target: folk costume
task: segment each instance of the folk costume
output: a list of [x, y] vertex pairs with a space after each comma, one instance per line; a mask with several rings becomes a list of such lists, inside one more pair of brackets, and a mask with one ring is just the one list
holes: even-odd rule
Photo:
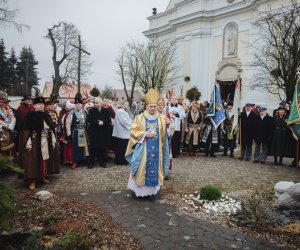
[[[247, 161], [251, 160], [252, 154], [252, 146], [254, 137], [255, 123], [255, 122], [257, 115], [255, 112], [244, 110], [246, 111], [241, 112], [240, 119], [241, 128], [240, 135], [240, 140], [242, 151], [242, 153], [240, 159], [244, 159], [245, 157], [246, 161]], [[245, 105], [248, 109], [252, 108], [252, 104], [249, 103]]]
[[196, 152], [199, 148], [200, 137], [200, 133], [203, 120], [203, 116], [202, 112], [199, 111], [200, 107], [199, 103], [193, 102], [192, 105], [193, 108], [189, 111], [187, 116], [185, 132], [186, 132], [185, 137], [185, 141], [184, 146], [186, 151], [188, 152], [189, 156], [196, 156]]
[[[170, 163], [169, 150], [169, 141], [164, 116], [158, 113], [151, 114], [147, 111], [143, 111], [145, 112], [137, 116], [136, 116], [130, 131], [131, 132], [129, 141], [126, 152], [126, 159], [131, 165], [131, 171], [128, 183], [128, 188], [134, 191], [137, 196], [146, 196], [155, 197], [163, 183], [164, 178], [168, 173]], [[152, 104], [156, 104], [160, 96], [158, 90], [150, 89], [144, 98], [147, 105]], [[149, 132], [154, 137], [146, 137]]]
[[[254, 139], [256, 144], [255, 146], [254, 159], [254, 163], [259, 163], [257, 162], [265, 163], [272, 138], [273, 134], [273, 119], [267, 114], [265, 115], [259, 115], [256, 117], [255, 124]], [[268, 109], [264, 108], [260, 108], [259, 111], [265, 111]]]
[[34, 110], [34, 109], [33, 105], [29, 105], [24, 101], [32, 99], [30, 96], [26, 95], [25, 95], [21, 101], [22, 101], [21, 105], [17, 108], [17, 118], [19, 121], [20, 127], [22, 126], [22, 122], [23, 122], [26, 116], [29, 112]]
[[7, 96], [5, 92], [1, 91], [0, 92], [0, 101], [1, 99], [0, 108], [0, 143], [1, 147], [0, 148], [0, 152], [4, 155], [11, 157], [11, 161], [14, 162], [16, 158], [16, 153], [14, 140], [13, 136], [13, 132], [15, 127], [16, 121], [16, 119], [12, 110], [6, 103], [7, 101]]
[[[105, 157], [106, 155], [106, 151], [110, 145], [111, 139], [111, 114], [107, 108], [99, 107], [92, 107], [89, 111], [87, 118], [88, 128], [87, 132], [89, 140], [89, 151], [90, 157], [88, 167], [92, 168], [94, 161], [95, 155], [98, 159], [99, 163], [101, 167], [106, 167], [106, 161]], [[103, 124], [98, 124], [101, 120]]]
[[[237, 132], [236, 127], [235, 129], [234, 127], [232, 132], [232, 127], [234, 116], [232, 109], [228, 109], [228, 107], [225, 111], [225, 119], [222, 125], [222, 128], [224, 140], [224, 149], [223, 156], [227, 156], [227, 152], [229, 148], [230, 152], [230, 156], [232, 157], [234, 156], [233, 153], [236, 146]], [[232, 102], [228, 102], [228, 106], [231, 106], [232, 108]]]
[[60, 141], [63, 143], [60, 145], [63, 145], [63, 153], [62, 151], [63, 157], [63, 164], [71, 164], [73, 163], [72, 156], [72, 142], [70, 137], [68, 137], [67, 130], [67, 120], [71, 112], [71, 111], [75, 109], [75, 106], [72, 100], [66, 102], [66, 106], [65, 108], [66, 112], [65, 113], [62, 117], [61, 122], [61, 126]]
[[[30, 181], [29, 189], [35, 189], [36, 181], [41, 179], [45, 184], [50, 182], [45, 178], [50, 174], [54, 174], [59, 173], [59, 165], [56, 165], [52, 159], [55, 146], [57, 141], [55, 135], [55, 128], [53, 123], [48, 113], [41, 110], [35, 110], [28, 113], [24, 121], [21, 129], [20, 140], [20, 146], [19, 146], [21, 158], [21, 163], [24, 168], [24, 179]], [[44, 104], [45, 102], [44, 97], [38, 97], [34, 99], [34, 104]]]
[[203, 123], [204, 126], [202, 131], [201, 138], [201, 142], [204, 143], [205, 152], [205, 156], [211, 155], [209, 156], [214, 157], [215, 157], [215, 152], [217, 149], [219, 145], [220, 141], [220, 135], [219, 126], [216, 130], [208, 116], [204, 116]]
[[83, 161], [89, 155], [86, 128], [87, 112], [83, 109], [82, 104], [82, 99], [80, 98], [75, 98], [75, 107], [77, 103], [78, 104], [82, 107], [76, 108], [72, 111], [71, 111], [66, 120], [66, 124], [67, 136], [68, 140], [72, 142], [72, 169], [75, 170], [78, 164], [78, 161]]
[[[46, 111], [49, 115], [55, 128], [55, 137], [58, 138], [58, 114], [56, 110], [55, 109], [55, 103], [53, 99], [46, 99], [45, 102]], [[49, 164], [54, 165], [60, 165], [60, 148], [59, 141], [57, 141], [53, 150], [53, 157], [49, 160], [54, 162]]]

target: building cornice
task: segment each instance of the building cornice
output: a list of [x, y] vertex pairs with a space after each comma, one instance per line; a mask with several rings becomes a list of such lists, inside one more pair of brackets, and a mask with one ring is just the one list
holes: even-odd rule
[[[228, 16], [230, 16], [245, 12], [249, 12], [249, 9], [253, 10], [253, 9], [257, 8], [259, 4], [269, 1], [267, 0], [244, 0], [243, 2], [235, 3], [217, 9], [209, 10], [203, 10], [197, 11], [181, 17], [171, 19], [168, 23], [160, 27], [154, 28], [143, 32], [144, 35], [149, 38], [158, 35], [175, 31], [176, 27], [199, 21], [211, 21], [214, 19], [222, 18]], [[148, 18], [148, 20], [153, 20], [153, 19], [169, 15], [177, 10], [178, 6], [181, 6], [189, 3], [194, 0], [189, 0], [176, 4], [174, 8], [169, 10], [166, 12], [155, 15]]]

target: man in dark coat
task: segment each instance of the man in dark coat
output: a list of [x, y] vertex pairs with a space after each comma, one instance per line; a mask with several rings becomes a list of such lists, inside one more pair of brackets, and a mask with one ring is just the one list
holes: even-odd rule
[[272, 138], [273, 134], [273, 118], [268, 115], [265, 107], [261, 107], [259, 110], [259, 116], [256, 117], [255, 122], [254, 139], [256, 144], [255, 148], [254, 159], [254, 163], [256, 163], [260, 162], [263, 164], [265, 163]]
[[[291, 132], [287, 126], [287, 122], [286, 111], [284, 107], [279, 107], [277, 110], [277, 115], [273, 118], [274, 120], [274, 129], [272, 142], [270, 150], [270, 155], [274, 156], [274, 164], [277, 165], [282, 165], [283, 157], [287, 157], [291, 158], [294, 157], [295, 147], [295, 142], [296, 142], [292, 136]], [[278, 160], [278, 156], [279, 158], [279, 163]]]
[[256, 114], [255, 112], [252, 112], [252, 104], [248, 103], [247, 102], [245, 109], [245, 111], [241, 112], [240, 119], [241, 125], [241, 129], [240, 133], [241, 141], [242, 154], [240, 158], [240, 160], [244, 159], [245, 158], [247, 162], [251, 159], [252, 153], [252, 146], [254, 134], [255, 119], [257, 115]]
[[45, 101], [43, 97], [38, 97], [34, 99], [35, 110], [28, 113], [23, 123], [21, 128], [20, 141], [20, 148], [19, 146], [20, 153], [21, 163], [24, 168], [24, 179], [30, 181], [29, 189], [31, 190], [35, 189], [36, 185], [36, 181], [41, 179], [44, 184], [50, 183], [46, 178], [48, 174], [55, 173], [59, 173], [59, 166], [51, 165], [55, 162], [52, 161], [53, 155], [53, 150], [57, 141], [55, 136], [54, 125], [48, 113], [44, 112], [44, 105]]
[[87, 119], [88, 125], [88, 131], [87, 131], [89, 139], [89, 144], [90, 158], [88, 168], [92, 168], [93, 166], [95, 156], [97, 156], [99, 162], [101, 167], [106, 167], [105, 156], [106, 150], [110, 143], [111, 135], [112, 137], [111, 130], [111, 114], [107, 108], [101, 108], [102, 104], [101, 99], [97, 98], [95, 100], [95, 107], [90, 109]]

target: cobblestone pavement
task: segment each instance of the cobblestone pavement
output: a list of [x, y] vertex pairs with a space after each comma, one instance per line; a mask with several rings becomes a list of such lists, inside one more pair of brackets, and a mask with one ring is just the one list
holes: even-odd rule
[[[153, 249], [157, 248], [164, 249], [277, 249], [281, 247], [259, 239], [254, 238], [212, 223], [181, 214], [175, 208], [165, 204], [163, 199], [152, 203], [146, 199], [136, 199], [127, 188], [130, 166], [115, 166], [110, 162], [107, 169], [101, 168], [95, 165], [94, 169], [89, 169], [85, 166], [79, 166], [74, 172], [67, 166], [62, 167], [61, 174], [50, 178], [50, 185], [39, 186], [38, 190], [43, 189], [88, 201], [107, 210], [110, 214], [144, 245], [145, 249]], [[169, 181], [166, 181], [165, 187], [177, 190], [197, 189], [201, 186], [210, 183], [228, 190], [240, 189], [263, 185], [271, 185], [280, 180], [287, 180], [300, 181], [300, 168], [291, 168], [287, 166], [289, 162], [285, 162], [284, 166], [274, 166], [270, 164], [263, 165], [220, 156], [216, 158], [208, 158], [201, 156], [196, 158], [180, 157], [175, 159]], [[17, 181], [13, 175], [7, 180], [19, 188], [25, 188], [22, 180]]]
[[284, 249], [281, 247], [266, 241], [252, 237], [207, 221], [195, 218], [191, 216], [181, 214], [173, 207], [166, 204], [164, 200], [159, 199], [153, 203], [144, 198], [137, 198], [129, 191], [119, 191], [109, 192], [90, 193], [65, 193], [68, 197], [78, 198], [90, 202], [95, 205], [103, 208], [111, 214], [117, 222], [121, 224], [128, 231], [141, 242], [145, 249], [223, 249]]
[[[275, 166], [270, 163], [264, 165], [251, 162], [241, 161], [235, 158], [217, 156], [217, 158], [209, 158], [202, 156], [198, 157], [180, 157], [173, 160], [173, 169], [170, 174], [170, 180], [165, 182], [164, 188], [172, 188], [176, 190], [185, 190], [187, 189], [196, 190], [201, 186], [209, 184], [214, 184], [225, 190], [231, 191], [237, 189], [243, 189], [263, 185], [272, 186], [279, 180], [300, 181], [300, 168], [292, 168], [287, 166], [292, 160], [285, 161], [283, 166]], [[130, 170], [130, 166], [116, 166], [110, 161], [107, 168], [102, 168], [95, 164], [94, 169], [87, 169], [85, 165], [80, 166], [74, 171], [69, 167], [63, 166], [60, 174], [51, 178], [51, 184], [48, 186], [49, 190], [56, 191], [81, 192], [116, 191], [127, 189], [127, 183]]]

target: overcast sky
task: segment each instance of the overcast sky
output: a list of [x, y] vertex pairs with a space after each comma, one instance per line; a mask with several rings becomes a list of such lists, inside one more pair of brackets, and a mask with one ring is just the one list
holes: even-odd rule
[[146, 18], [152, 14], [152, 8], [156, 7], [159, 12], [163, 12], [167, 7], [169, 0], [9, 0], [9, 7], [19, 9], [16, 21], [29, 25], [30, 29], [25, 31], [21, 34], [12, 28], [5, 28], [0, 25], [0, 38], [3, 38], [8, 52], [12, 46], [18, 55], [23, 46], [31, 46], [39, 63], [38, 67], [40, 82], [40, 88], [42, 88], [45, 81], [50, 80], [52, 75], [51, 54], [51, 46], [49, 41], [43, 37], [47, 34], [47, 29], [60, 21], [72, 22], [77, 26], [81, 33], [82, 39], [87, 43], [87, 48], [91, 54], [90, 60], [93, 64], [91, 72], [87, 78], [87, 83], [95, 84], [101, 88], [107, 83], [114, 88], [122, 88], [122, 84], [118, 80], [118, 75], [114, 72], [117, 68], [115, 61], [121, 48], [126, 42], [133, 39], [141, 41], [146, 40], [142, 32], [148, 29], [149, 24]]

